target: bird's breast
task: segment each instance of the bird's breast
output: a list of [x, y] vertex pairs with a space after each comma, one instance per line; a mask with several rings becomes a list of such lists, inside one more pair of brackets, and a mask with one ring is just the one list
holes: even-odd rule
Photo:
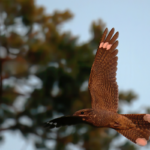
[[126, 129], [134, 127], [134, 123], [133, 125], [132, 121], [125, 117], [120, 114], [113, 112], [104, 110], [100, 110], [102, 111], [97, 112], [94, 114], [93, 115], [93, 116], [90, 123], [94, 126], [97, 127], [107, 127], [117, 129]]
[[100, 110], [100, 111], [94, 113], [91, 119], [90, 119], [93, 126], [98, 127], [109, 127], [111, 122], [112, 122], [114, 117], [116, 117], [117, 113], [115, 114], [112, 112], [104, 110]]

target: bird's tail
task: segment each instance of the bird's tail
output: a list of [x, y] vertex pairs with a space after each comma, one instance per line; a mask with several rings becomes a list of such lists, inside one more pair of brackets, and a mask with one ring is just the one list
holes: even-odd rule
[[136, 126], [136, 127], [131, 129], [125, 130], [117, 130], [118, 132], [133, 142], [141, 146], [145, 146], [146, 145], [150, 135], [150, 114], [123, 114], [123, 116], [124, 116], [131, 120]]

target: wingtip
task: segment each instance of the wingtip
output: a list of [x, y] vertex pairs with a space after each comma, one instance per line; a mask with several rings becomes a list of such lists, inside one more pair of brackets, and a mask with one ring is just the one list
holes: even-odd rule
[[103, 33], [107, 32], [106, 33], [107, 35], [108, 29], [109, 28], [106, 28]]
[[116, 48], [119, 44], [119, 41], [117, 39], [114, 44]]
[[114, 32], [115, 30], [115, 28], [113, 27], [110, 32]]
[[43, 122], [43, 127], [46, 129], [51, 129], [57, 127], [55, 126], [57, 125], [52, 122], [45, 122], [44, 124]]
[[102, 38], [100, 43], [104, 41], [108, 32], [108, 28], [106, 28], [103, 33]]
[[119, 35], [119, 32], [117, 30], [116, 34], [118, 38]]
[[[109, 31], [111, 32], [115, 32], [115, 28], [114, 27]], [[103, 33], [107, 32], [106, 33], [108, 32], [108, 28], [105, 28], [104, 32]], [[119, 33], [118, 30], [116, 33], [120, 34]]]

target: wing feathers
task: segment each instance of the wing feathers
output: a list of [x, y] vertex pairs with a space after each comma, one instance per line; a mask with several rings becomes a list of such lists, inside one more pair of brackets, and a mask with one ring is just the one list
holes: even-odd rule
[[118, 47], [119, 42], [117, 40], [112, 46], [110, 50], [112, 50], [116, 49], [117, 45]]
[[114, 33], [115, 29], [114, 31], [114, 28], [112, 28], [107, 37], [105, 41], [106, 42], [108, 42], [111, 38]]
[[104, 41], [108, 31], [108, 28], [106, 28], [102, 36], [101, 42], [103, 42]]
[[112, 58], [116, 57], [116, 56], [118, 53], [118, 49], [114, 49], [116, 50], [114, 51], [110, 54], [111, 59]]
[[119, 32], [116, 32], [114, 36], [112, 38], [109, 43], [112, 44], [113, 44], [118, 37], [119, 36]]
[[57, 127], [69, 125], [72, 125], [80, 123], [85, 123], [83, 122], [81, 117], [73, 116], [62, 116], [64, 117], [57, 118], [50, 121], [44, 123], [44, 127], [47, 128], [51, 129]]
[[[109, 32], [107, 38], [106, 36], [108, 29], [106, 28], [103, 35], [102, 34], [102, 39], [99, 47], [96, 54], [94, 62], [91, 69], [91, 72], [89, 80], [89, 89], [91, 94], [92, 104], [92, 108], [97, 110], [101, 109], [105, 109], [111, 111], [116, 112], [118, 108], [118, 86], [116, 82], [116, 78], [117, 64], [118, 56], [117, 58], [118, 51], [116, 48], [118, 45], [118, 41], [116, 41], [118, 37], [119, 33], [117, 32], [113, 37], [114, 29], [114, 28]], [[104, 44], [105, 46], [108, 42], [109, 46], [110, 47], [106, 46], [105, 48]]]

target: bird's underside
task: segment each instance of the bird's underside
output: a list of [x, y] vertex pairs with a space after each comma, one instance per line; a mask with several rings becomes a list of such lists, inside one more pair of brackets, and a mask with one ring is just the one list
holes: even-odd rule
[[114, 35], [114, 29], [113, 27], [107, 36], [108, 29], [106, 28], [104, 32], [96, 54], [94, 62], [92, 66], [89, 81], [89, 85], [88, 87], [90, 92], [91, 98], [91, 102], [92, 108], [87, 109], [83, 109], [76, 112], [71, 116], [65, 116], [58, 118], [52, 120], [45, 123], [44, 126], [49, 129], [62, 126], [69, 125], [73, 125], [81, 123], [86, 123], [91, 125], [95, 127], [107, 127], [115, 129], [117, 131], [133, 142], [141, 146], [145, 146], [146, 145], [150, 135], [150, 114], [117, 114], [118, 106], [118, 86], [116, 80], [117, 62], [118, 58], [117, 56], [118, 50], [115, 48], [119, 45], [117, 39], [119, 34], [117, 31]]

